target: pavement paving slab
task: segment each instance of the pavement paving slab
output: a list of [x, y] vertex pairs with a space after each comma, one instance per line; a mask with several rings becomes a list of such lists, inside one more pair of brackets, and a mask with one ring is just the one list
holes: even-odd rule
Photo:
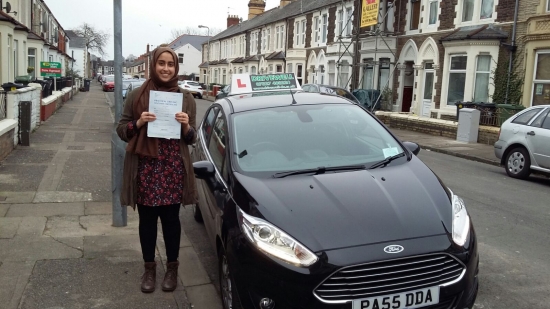
[[20, 147], [13, 150], [11, 154], [1, 163], [5, 165], [16, 164], [43, 164], [48, 163], [52, 160], [55, 155], [55, 151], [51, 150], [42, 150], [27, 148]]
[[23, 204], [13, 204], [10, 208], [8, 212], [5, 216], [8, 217], [39, 217], [62, 216], [77, 216], [84, 215], [84, 202], [78, 202], [76, 203], [45, 203]]
[[28, 261], [78, 258], [82, 258], [82, 238], [68, 237], [63, 237], [57, 238], [51, 237], [29, 238], [19, 238], [15, 238], [10, 240], [7, 246], [9, 251], [4, 255], [4, 261]]
[[116, 235], [138, 235], [138, 215], [128, 214], [128, 224], [125, 228], [112, 227], [112, 216], [110, 215], [67, 216], [63, 216], [49, 217], [44, 234], [45, 236], [62, 237], [74, 237], [93, 236]]
[[112, 202], [110, 201], [108, 202], [86, 202], [85, 205], [85, 215], [111, 215], [112, 213]]
[[141, 247], [138, 235], [117, 235], [113, 236], [88, 236], [84, 237], [84, 259], [91, 259], [105, 257], [124, 257], [127, 261], [132, 260], [141, 262], [142, 260]]
[[10, 262], [5, 262], [0, 265], [0, 307], [3, 309], [17, 309], [24, 290], [26, 287], [35, 263], [35, 261], [8, 261]]
[[215, 309], [222, 309], [222, 305], [216, 290], [213, 284], [207, 284], [205, 285], [193, 286], [187, 288], [187, 293], [189, 300], [193, 307], [198, 309], [202, 308]]
[[11, 204], [0, 204], [0, 217], [2, 217], [6, 216], [6, 212], [7, 213], [9, 209]]
[[[175, 294], [185, 292], [181, 290], [172, 293], [166, 293], [160, 290], [160, 282], [164, 275], [162, 267], [157, 267], [157, 290], [149, 294], [142, 293], [139, 288], [143, 267], [142, 263], [130, 262], [114, 262], [105, 258], [95, 259], [73, 259], [42, 261], [37, 261], [26, 290], [23, 295], [20, 309], [42, 309], [46, 308], [73, 309], [114, 309], [187, 308], [185, 303], [178, 304]], [[177, 295], [179, 300], [187, 298]]]
[[18, 164], [16, 165], [0, 165], [0, 187], [2, 191], [13, 191], [17, 192], [24, 191], [35, 191], [38, 189], [41, 180], [47, 168], [47, 165], [28, 165]]
[[34, 195], [33, 203], [58, 203], [77, 202], [92, 201], [92, 192], [83, 192], [61, 191], [39, 191]]
[[16, 234], [22, 219], [23, 218], [11, 218], [1, 217], [0, 220], [0, 239], [9, 239], [13, 238]]

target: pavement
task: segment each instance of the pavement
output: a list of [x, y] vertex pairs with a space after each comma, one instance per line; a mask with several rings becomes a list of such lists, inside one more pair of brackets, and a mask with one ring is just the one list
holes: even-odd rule
[[[196, 308], [216, 309], [221, 307], [218, 290], [201, 263], [201, 251], [192, 245], [183, 228], [180, 249], [179, 287], [172, 294], [160, 291], [160, 282], [164, 276], [166, 260], [160, 224], [157, 245], [157, 292], [143, 295], [139, 289], [143, 267], [138, 232], [138, 215], [132, 209], [128, 209], [128, 223], [126, 227], [112, 227], [111, 164], [111, 134], [113, 127], [112, 104], [96, 82], [92, 82], [90, 92], [81, 92], [69, 101], [31, 135], [30, 146], [19, 146], [0, 163], [0, 309], [161, 308]], [[400, 139], [418, 143], [426, 151], [435, 151], [472, 160], [498, 165], [491, 145], [460, 143], [448, 138], [392, 129]], [[192, 212], [188, 209], [182, 209], [180, 220], [188, 222]]]
[[[441, 136], [436, 136], [419, 132], [409, 131], [390, 127], [390, 129], [400, 140], [405, 141], [415, 142], [425, 151], [433, 151], [470, 160], [493, 165], [496, 166], [500, 166], [500, 160], [495, 157], [493, 145], [489, 145], [478, 143], [470, 143], [460, 142], [453, 139]], [[214, 96], [205, 96], [204, 99], [214, 102], [215, 100]]]
[[[111, 164], [111, 133], [113, 129], [113, 119], [106, 96], [96, 82], [92, 82], [91, 92], [81, 92], [69, 101], [31, 135], [30, 146], [19, 146], [0, 163], [0, 309], [176, 308], [221, 308], [218, 292], [202, 265], [201, 258], [182, 229], [180, 248], [179, 287], [172, 293], [163, 292], [159, 287], [165, 272], [166, 259], [160, 224], [157, 245], [157, 291], [146, 295], [139, 290], [143, 267], [138, 232], [138, 215], [132, 209], [128, 208], [128, 223], [126, 227], [112, 227]], [[181, 215], [190, 216], [190, 209], [182, 209]]]

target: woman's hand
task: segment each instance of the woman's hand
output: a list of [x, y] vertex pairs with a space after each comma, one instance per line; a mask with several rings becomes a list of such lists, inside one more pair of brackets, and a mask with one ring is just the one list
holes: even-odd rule
[[189, 117], [187, 113], [183, 112], [177, 112], [175, 116], [176, 120], [186, 128], [189, 126]]
[[156, 115], [152, 113], [146, 111], [142, 113], [140, 119], [138, 119], [137, 123], [136, 123], [138, 127], [139, 128], [146, 124], [147, 122], [151, 122], [156, 120]]

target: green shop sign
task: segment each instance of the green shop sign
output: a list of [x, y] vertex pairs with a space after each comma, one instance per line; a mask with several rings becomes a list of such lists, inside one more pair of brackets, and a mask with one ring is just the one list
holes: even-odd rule
[[57, 62], [40, 62], [40, 75], [44, 77], [62, 77], [62, 68], [61, 63]]

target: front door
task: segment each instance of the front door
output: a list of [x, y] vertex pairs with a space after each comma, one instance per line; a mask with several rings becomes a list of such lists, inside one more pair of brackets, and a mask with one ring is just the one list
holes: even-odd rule
[[430, 117], [430, 113], [433, 97], [434, 76], [435, 72], [433, 69], [433, 63], [426, 63], [424, 73], [424, 86], [422, 100], [422, 116], [426, 117]]

